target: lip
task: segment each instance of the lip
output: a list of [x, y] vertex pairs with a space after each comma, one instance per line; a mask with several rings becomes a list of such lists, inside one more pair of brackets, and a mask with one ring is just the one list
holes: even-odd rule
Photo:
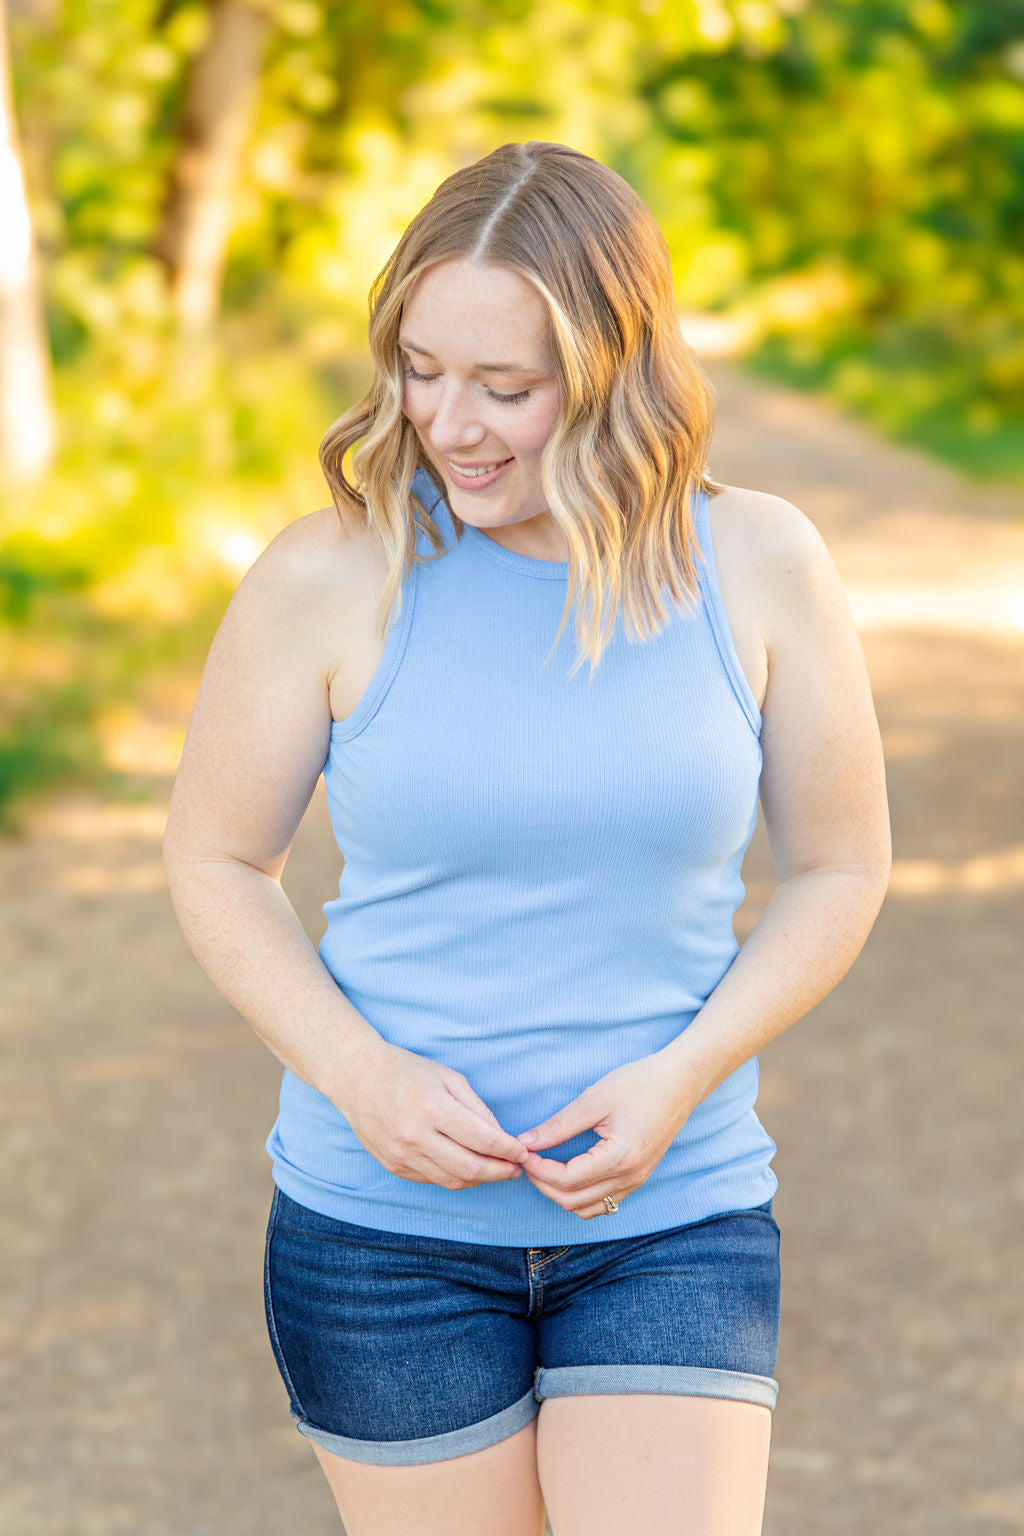
[[495, 483], [515, 458], [511, 457], [489, 474], [470, 476], [464, 474], [449, 460], [445, 461], [450, 475], [458, 487], [472, 491], [485, 489]]

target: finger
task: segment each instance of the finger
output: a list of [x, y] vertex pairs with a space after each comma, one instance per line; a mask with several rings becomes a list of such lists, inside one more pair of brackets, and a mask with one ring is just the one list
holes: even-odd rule
[[[613, 1212], [609, 1212], [603, 1201], [601, 1201], [592, 1205], [576, 1211], [575, 1214], [583, 1220], [588, 1221], [611, 1214], [616, 1214]], [[622, 1199], [621, 1195], [617, 1198]]]
[[576, 1135], [593, 1128], [605, 1116], [607, 1105], [598, 1107], [594, 1099], [585, 1093], [535, 1127], [519, 1134], [519, 1140], [538, 1151], [559, 1145]]
[[442, 1132], [437, 1132], [434, 1138], [427, 1142], [423, 1150], [442, 1170], [446, 1179], [455, 1179], [474, 1184], [507, 1180], [523, 1176], [521, 1167], [506, 1160], [474, 1153], [459, 1141], [451, 1139]]
[[577, 1193], [613, 1176], [622, 1165], [623, 1153], [618, 1143], [612, 1138], [605, 1138], [583, 1153], [565, 1163], [533, 1153], [523, 1165], [532, 1178], [567, 1193]]
[[607, 1212], [603, 1197], [609, 1194], [615, 1202], [619, 1202], [640, 1185], [635, 1181], [628, 1184], [619, 1177], [602, 1184], [571, 1194], [564, 1194], [550, 1187], [540, 1189], [544, 1194], [568, 1213], [587, 1219]]
[[455, 1102], [462, 1105], [500, 1132], [505, 1144], [506, 1152], [510, 1159], [518, 1163], [523, 1162], [523, 1148], [519, 1141], [504, 1130], [495, 1114], [466, 1081], [458, 1078], [455, 1082], [446, 1084], [449, 1093]]
[[437, 1124], [437, 1129], [457, 1143], [481, 1155], [520, 1165], [525, 1161], [524, 1150], [514, 1137], [505, 1132], [487, 1107], [473, 1095], [475, 1102], [468, 1105], [453, 1094]]

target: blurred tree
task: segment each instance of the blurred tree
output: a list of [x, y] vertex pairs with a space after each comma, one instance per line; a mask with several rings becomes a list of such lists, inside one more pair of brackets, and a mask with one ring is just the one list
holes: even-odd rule
[[50, 361], [33, 228], [26, 187], [10, 77], [6, 0], [0, 0], [0, 469], [6, 479], [23, 482], [40, 479], [53, 461], [56, 443], [56, 421], [51, 391]]
[[[194, 58], [188, 75], [176, 152], [153, 250], [167, 267], [176, 318], [187, 332], [207, 330], [218, 310], [239, 168], [257, 102], [262, 58], [271, 22], [265, 7], [244, 0], [213, 0], [209, 13], [206, 40]], [[173, 3], [163, 7], [162, 18], [175, 9]]]
[[[551, 139], [595, 155], [634, 185], [665, 230], [682, 309], [715, 313], [715, 333], [767, 374], [824, 390], [882, 426], [987, 479], [1024, 472], [1024, 0], [540, 0], [87, 0], [6, 0], [14, 75], [5, 91], [0, 246], [7, 455], [28, 450], [44, 411], [47, 356], [37, 304], [19, 261], [38, 247], [61, 446], [51, 473], [4, 501], [0, 580], [0, 803], [86, 752], [86, 733], [118, 677], [142, 679], [165, 635], [201, 653], [235, 579], [279, 526], [324, 499], [315, 447], [324, 428], [367, 385], [367, 292], [412, 217], [447, 175], [503, 143]], [[22, 328], [31, 321], [35, 362], [25, 363]]]

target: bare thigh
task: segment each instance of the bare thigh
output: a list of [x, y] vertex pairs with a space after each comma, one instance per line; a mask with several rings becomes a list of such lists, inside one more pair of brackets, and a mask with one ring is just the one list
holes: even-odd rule
[[379, 1466], [347, 1460], [311, 1442], [334, 1496], [348, 1536], [544, 1536], [544, 1504], [537, 1474], [537, 1416], [515, 1434], [485, 1449], [441, 1462], [407, 1466]]
[[538, 1470], [553, 1536], [594, 1536], [594, 1531], [636, 1532], [648, 1536], [761, 1536], [771, 1435], [771, 1410], [761, 1405], [727, 1399], [648, 1394], [566, 1396], [543, 1401], [536, 1421]]

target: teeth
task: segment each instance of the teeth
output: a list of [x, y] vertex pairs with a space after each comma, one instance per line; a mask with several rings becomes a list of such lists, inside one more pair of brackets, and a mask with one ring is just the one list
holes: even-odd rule
[[453, 465], [457, 472], [470, 478], [477, 477], [491, 472], [499, 466], [502, 461], [499, 461], [490, 465], [477, 467], [472, 470]]

